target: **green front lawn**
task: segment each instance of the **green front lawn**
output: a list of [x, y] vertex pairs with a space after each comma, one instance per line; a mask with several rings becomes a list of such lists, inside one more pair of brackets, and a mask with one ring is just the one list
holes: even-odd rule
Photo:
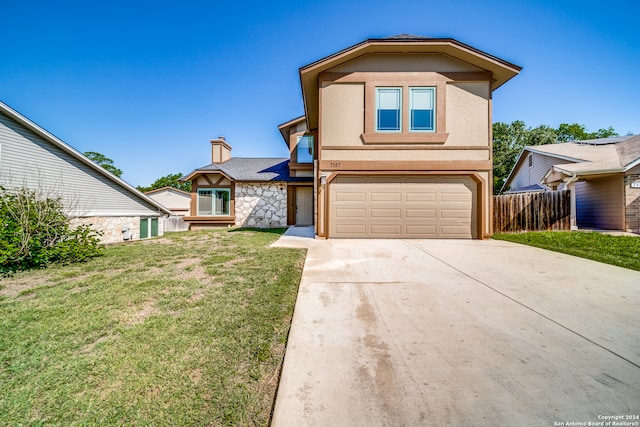
[[529, 232], [525, 233], [512, 234], [500, 233], [492, 236], [497, 240], [504, 240], [524, 244], [593, 260], [626, 268], [640, 271], [640, 237], [628, 236], [617, 236], [607, 235], [595, 232]]
[[108, 247], [103, 256], [85, 263], [21, 273], [0, 280], [0, 425], [268, 425], [305, 254], [303, 250], [268, 248], [281, 234], [270, 231], [242, 230], [231, 231], [172, 233], [163, 238]]

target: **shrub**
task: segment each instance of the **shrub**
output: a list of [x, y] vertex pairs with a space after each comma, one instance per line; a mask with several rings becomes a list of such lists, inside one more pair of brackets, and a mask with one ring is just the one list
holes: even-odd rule
[[22, 189], [10, 191], [0, 188], [0, 274], [7, 274], [14, 271], [42, 267], [55, 263], [64, 264], [81, 261], [99, 255], [102, 249], [99, 243], [100, 233], [85, 225], [73, 228], [70, 226], [69, 219], [65, 213], [61, 198], [43, 196], [34, 190]]

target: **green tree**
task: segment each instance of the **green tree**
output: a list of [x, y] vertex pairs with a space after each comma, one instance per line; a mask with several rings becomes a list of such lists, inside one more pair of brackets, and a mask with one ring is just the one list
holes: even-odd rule
[[584, 125], [580, 125], [576, 123], [571, 124], [563, 123], [559, 125], [557, 132], [557, 138], [558, 142], [567, 142], [603, 138], [617, 136], [617, 134], [613, 127], [603, 128], [595, 132], [589, 132]]
[[191, 182], [181, 182], [180, 179], [184, 175], [180, 173], [176, 173], [174, 174], [169, 174], [159, 178], [155, 181], [148, 187], [137, 187], [139, 191], [145, 192], [166, 187], [170, 187], [189, 192], [191, 191]]
[[123, 172], [119, 168], [115, 167], [113, 160], [100, 153], [91, 151], [88, 151], [83, 154], [88, 158], [116, 176], [120, 178]]

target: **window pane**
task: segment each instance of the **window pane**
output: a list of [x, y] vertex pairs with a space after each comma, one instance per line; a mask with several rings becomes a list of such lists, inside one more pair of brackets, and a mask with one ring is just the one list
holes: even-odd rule
[[298, 138], [297, 149], [297, 163], [313, 163], [313, 136], [302, 136]]
[[401, 88], [378, 88], [377, 90], [376, 111], [376, 129], [379, 131], [399, 131], [401, 128]]
[[378, 130], [400, 130], [400, 110], [378, 110]]
[[141, 218], [140, 221], [140, 237], [141, 239], [149, 237], [148, 232], [148, 218]]
[[433, 130], [433, 110], [411, 110], [411, 130]]
[[198, 214], [203, 216], [212, 215], [212, 189], [198, 189]]
[[378, 89], [379, 93], [378, 108], [386, 110], [396, 109], [400, 109], [399, 96], [399, 89], [392, 88], [390, 89]]
[[224, 190], [215, 190], [215, 215], [229, 215], [230, 195], [230, 190], [222, 189]]
[[431, 131], [435, 130], [434, 118], [435, 114], [435, 88], [410, 88], [410, 131]]

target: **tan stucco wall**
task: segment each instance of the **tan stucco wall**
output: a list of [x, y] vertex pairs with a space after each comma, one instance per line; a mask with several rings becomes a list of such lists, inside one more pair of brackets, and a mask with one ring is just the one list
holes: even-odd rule
[[445, 145], [474, 146], [489, 146], [489, 82], [479, 82], [459, 83], [453, 82], [447, 84], [446, 97], [446, 130], [450, 135]]
[[362, 144], [360, 137], [364, 130], [364, 84], [329, 84], [322, 88], [320, 134], [323, 145], [342, 146], [361, 146]]

